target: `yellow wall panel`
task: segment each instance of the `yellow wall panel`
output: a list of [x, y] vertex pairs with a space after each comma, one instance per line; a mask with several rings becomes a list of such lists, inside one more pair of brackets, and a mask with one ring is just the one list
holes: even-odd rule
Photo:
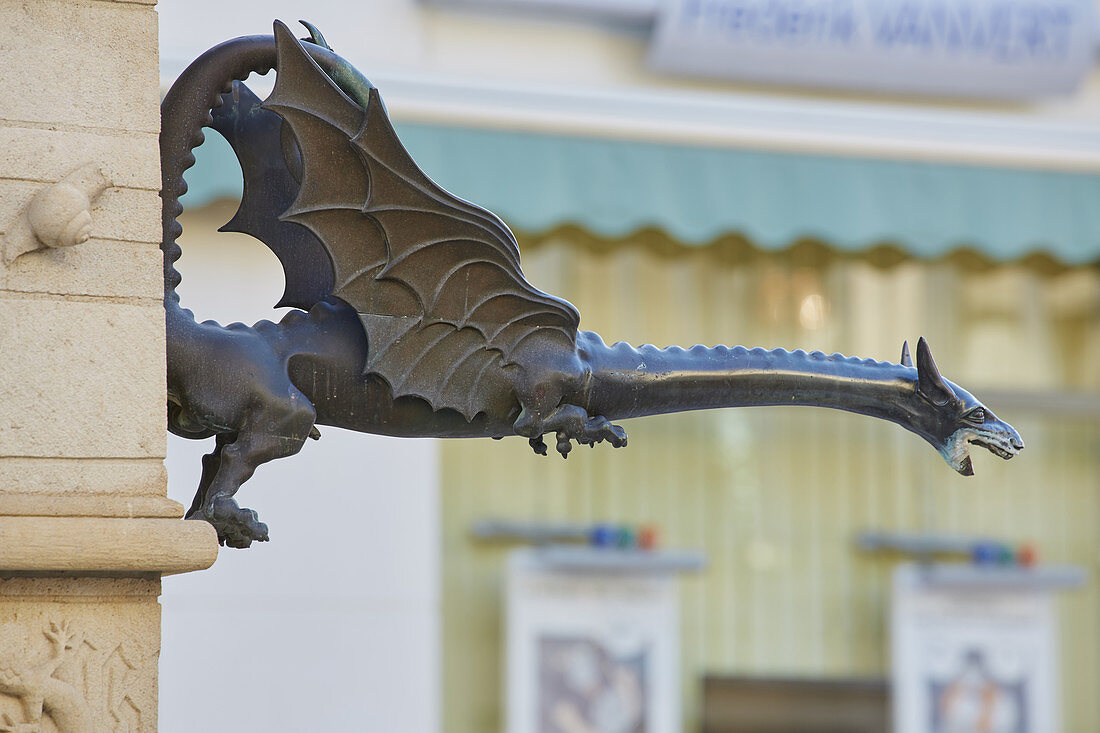
[[[445, 442], [442, 457], [444, 708], [446, 733], [480, 733], [501, 729], [503, 697], [501, 589], [505, 548], [471, 542], [470, 523], [488, 517], [657, 524], [665, 546], [701, 549], [709, 560], [705, 572], [681, 580], [684, 730], [697, 731], [703, 673], [856, 677], [885, 675], [888, 665], [887, 619], [893, 559], [858, 553], [853, 538], [861, 529], [930, 530], [1035, 541], [1044, 560], [1094, 567], [1100, 555], [1100, 412], [1052, 413], [1016, 395], [1100, 389], [1099, 370], [1083, 368], [1077, 361], [1100, 356], [1100, 282], [1093, 271], [1045, 271], [1024, 265], [978, 269], [956, 261], [899, 264], [885, 269], [811, 249], [778, 255], [745, 254], [743, 247], [697, 249], [605, 243], [601, 248], [566, 234], [524, 243], [525, 272], [538, 287], [570, 299], [582, 312], [582, 328], [598, 331], [608, 341], [759, 346], [814, 349], [896, 361], [902, 339], [926, 335], [943, 373], [981, 396], [985, 387], [1002, 402], [986, 402], [1022, 432], [1029, 448], [1011, 463], [975, 453], [975, 478], [955, 475], [928, 445], [895, 425], [839, 412], [804, 408], [756, 408], [653, 417], [625, 423], [631, 444], [622, 450], [576, 448], [568, 459], [534, 456], [524, 440]], [[1100, 730], [1100, 598], [1093, 582], [1062, 599], [1064, 718], [1070, 733]], [[1084, 402], [1100, 402], [1095, 392], [1082, 391]], [[1028, 353], [1038, 343], [1046, 353]]]

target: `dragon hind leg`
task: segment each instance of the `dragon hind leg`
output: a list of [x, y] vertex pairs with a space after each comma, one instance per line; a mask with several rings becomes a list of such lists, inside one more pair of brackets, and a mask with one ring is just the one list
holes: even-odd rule
[[241, 485], [252, 476], [256, 468], [261, 464], [297, 453], [311, 434], [316, 416], [315, 410], [303, 394], [291, 386], [290, 399], [278, 399], [272, 393], [261, 407], [253, 409], [245, 423], [246, 427], [234, 434], [218, 435], [216, 450], [203, 458], [203, 475], [193, 504], [186, 518], [207, 520], [216, 528], [220, 542], [231, 547], [246, 548], [254, 541], [268, 541], [268, 529], [254, 510], [240, 507], [233, 497]]
[[199, 485], [190, 508], [187, 513], [188, 518], [200, 511], [205, 503], [210, 486], [220, 466], [221, 452], [225, 444], [236, 439], [236, 434], [228, 434], [224, 433], [216, 435], [216, 445], [212, 452], [202, 457], [202, 471]]

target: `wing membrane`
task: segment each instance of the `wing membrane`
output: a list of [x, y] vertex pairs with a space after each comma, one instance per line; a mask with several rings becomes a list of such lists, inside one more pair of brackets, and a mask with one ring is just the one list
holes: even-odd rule
[[221, 104], [212, 111], [212, 125], [230, 144], [240, 163], [244, 184], [240, 205], [234, 216], [221, 230], [249, 234], [264, 243], [279, 259], [285, 275], [285, 290], [277, 306], [289, 306], [307, 309], [331, 294], [334, 279], [330, 257], [321, 243], [311, 231], [294, 222], [280, 220], [278, 216], [292, 204], [299, 189], [299, 181], [288, 166], [288, 160], [297, 167], [299, 153], [285, 133], [283, 120], [276, 114], [261, 108], [261, 101], [243, 82], [234, 82], [232, 90], [222, 95]]
[[397, 397], [413, 395], [426, 399], [435, 409], [454, 408], [470, 419], [483, 410], [486, 387], [498, 387], [517, 347], [533, 336], [573, 348], [580, 319], [572, 305], [532, 287], [521, 271], [518, 245], [508, 228], [494, 215], [443, 190], [418, 168], [396, 136], [376, 89], [371, 88], [366, 110], [354, 102], [319, 68], [284, 25], [275, 24], [278, 63], [275, 89], [264, 106], [286, 121], [302, 154], [302, 179], [298, 195], [279, 220], [303, 226], [319, 240], [332, 258], [334, 276], [332, 292], [358, 311], [369, 342], [366, 370], [385, 378]]

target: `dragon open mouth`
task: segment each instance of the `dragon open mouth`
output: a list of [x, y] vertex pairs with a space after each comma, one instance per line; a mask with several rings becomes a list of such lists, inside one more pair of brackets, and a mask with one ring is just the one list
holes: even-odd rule
[[951, 467], [962, 475], [969, 476], [974, 474], [970, 451], [971, 444], [983, 447], [1003, 459], [1008, 460], [1018, 454], [1023, 447], [1022, 441], [1014, 432], [965, 427], [958, 430], [948, 438], [940, 452]]

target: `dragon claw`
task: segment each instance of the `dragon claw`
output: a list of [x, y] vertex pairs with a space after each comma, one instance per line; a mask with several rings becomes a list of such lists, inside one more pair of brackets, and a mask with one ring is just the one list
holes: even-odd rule
[[626, 432], [619, 426], [613, 424], [604, 416], [590, 417], [582, 407], [567, 404], [560, 407], [552, 414], [544, 420], [534, 420], [528, 415], [526, 419], [517, 420], [515, 428], [518, 434], [528, 436], [530, 445], [535, 452], [541, 455], [547, 455], [547, 446], [542, 436], [552, 431], [556, 433], [557, 439], [555, 448], [565, 459], [572, 450], [572, 441], [591, 447], [606, 441], [616, 448], [625, 446], [627, 442]]
[[614, 448], [624, 447], [627, 443], [627, 436], [624, 429], [609, 422], [605, 417], [597, 416], [588, 420], [585, 425], [585, 431], [592, 444], [597, 442], [608, 441]]
[[240, 507], [233, 498], [223, 496], [196, 512], [189, 515], [187, 519], [203, 519], [209, 522], [216, 528], [220, 545], [242, 549], [249, 548], [253, 541], [269, 541], [267, 524], [259, 521], [257, 511]]

